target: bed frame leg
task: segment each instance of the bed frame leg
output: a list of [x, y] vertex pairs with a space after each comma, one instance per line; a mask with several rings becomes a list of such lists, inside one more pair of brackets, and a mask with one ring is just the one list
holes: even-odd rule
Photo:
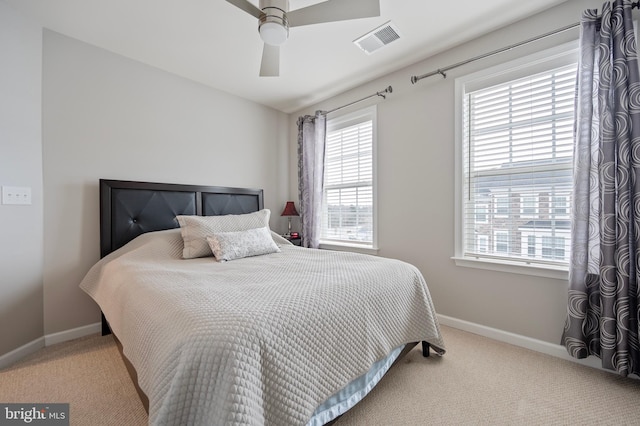
[[422, 341], [422, 353], [423, 357], [429, 357], [430, 355], [430, 346], [428, 342], [424, 341]]
[[101, 335], [104, 336], [111, 334], [111, 330], [106, 319], [106, 318], [102, 312], [101, 314]]

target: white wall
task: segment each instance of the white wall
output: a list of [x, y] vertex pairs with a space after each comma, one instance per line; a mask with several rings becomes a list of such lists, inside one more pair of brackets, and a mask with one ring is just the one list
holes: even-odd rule
[[100, 321], [98, 307], [77, 287], [84, 274], [99, 257], [99, 217], [98, 178], [177, 183], [264, 188], [265, 207], [272, 209], [272, 228], [283, 231], [286, 223], [278, 216], [286, 199], [288, 179], [288, 135], [287, 116], [283, 113], [204, 86], [45, 29], [43, 68], [44, 244], [44, 318], [46, 335]]
[[40, 26], [19, 14], [4, 2], [0, 2], [0, 185], [32, 187], [32, 204], [26, 206], [0, 205], [0, 356], [43, 336], [43, 238], [41, 118], [41, 82], [42, 30]]
[[562, 281], [456, 267], [453, 263], [454, 149], [454, 78], [577, 37], [576, 30], [448, 72], [449, 78], [432, 77], [413, 86], [408, 77], [419, 74], [579, 21], [581, 9], [601, 7], [601, 1], [572, 0], [550, 11], [451, 50], [289, 116], [144, 65], [47, 30], [43, 37], [41, 27], [20, 15], [0, 0], [0, 185], [31, 186], [34, 204], [21, 207], [0, 205], [0, 355], [47, 335], [99, 321], [97, 306], [78, 289], [78, 283], [99, 255], [98, 210], [98, 178], [105, 178], [265, 188], [266, 207], [272, 209], [272, 228], [283, 231], [287, 223], [277, 215], [287, 199], [297, 200], [296, 147], [296, 116], [341, 105], [393, 85], [394, 93], [378, 105], [378, 162], [380, 255], [404, 259], [418, 266], [427, 278], [438, 313], [558, 344], [565, 316], [566, 282]]
[[[416, 265], [425, 277], [433, 297], [436, 310], [440, 314], [552, 343], [559, 344], [566, 312], [567, 281], [459, 267], [450, 259], [454, 254], [454, 78], [578, 38], [577, 29], [450, 71], [446, 79], [436, 76], [411, 85], [410, 76], [422, 74], [578, 22], [583, 9], [601, 7], [598, 1], [572, 0], [546, 12], [470, 42], [291, 115], [290, 120], [290, 153], [292, 159], [296, 157], [295, 121], [299, 115], [308, 114], [318, 109], [328, 110], [392, 86], [394, 91], [387, 99], [362, 102], [356, 107], [362, 107], [372, 102], [378, 102], [378, 221], [380, 255], [402, 259]], [[291, 172], [290, 196], [296, 195], [297, 176]], [[384, 49], [375, 54], [384, 55]]]

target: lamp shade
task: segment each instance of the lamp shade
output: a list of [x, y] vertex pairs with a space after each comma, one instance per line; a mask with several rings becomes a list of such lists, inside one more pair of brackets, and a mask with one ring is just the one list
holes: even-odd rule
[[259, 28], [259, 32], [260, 36], [265, 43], [270, 45], [277, 46], [284, 44], [288, 37], [288, 29], [284, 26], [279, 23], [275, 22], [266, 22], [261, 24]]
[[286, 204], [281, 216], [299, 216], [299, 214], [296, 209], [293, 201], [287, 201]]

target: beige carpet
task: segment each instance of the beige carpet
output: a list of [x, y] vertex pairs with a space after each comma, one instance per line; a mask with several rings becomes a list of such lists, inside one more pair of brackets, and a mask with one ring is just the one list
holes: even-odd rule
[[[634, 425], [640, 425], [640, 380], [625, 378], [447, 327], [442, 327], [448, 351], [444, 357], [423, 358], [418, 347], [409, 353], [382, 381], [367, 398], [337, 421], [336, 425]], [[15, 365], [0, 372], [0, 402], [69, 402], [71, 425], [120, 425], [131, 426], [147, 424], [147, 418], [111, 337], [91, 336], [46, 348]]]

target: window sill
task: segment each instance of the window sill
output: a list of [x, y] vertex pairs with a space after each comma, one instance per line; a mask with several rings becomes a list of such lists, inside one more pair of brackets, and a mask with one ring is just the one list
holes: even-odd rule
[[352, 244], [331, 242], [321, 242], [319, 248], [322, 249], [340, 251], [346, 251], [374, 255], [378, 255], [378, 248], [361, 246]]
[[452, 257], [457, 266], [496, 271], [525, 275], [529, 275], [568, 281], [568, 271], [566, 268], [549, 265], [531, 264], [526, 264], [518, 262], [513, 262], [463, 257]]

